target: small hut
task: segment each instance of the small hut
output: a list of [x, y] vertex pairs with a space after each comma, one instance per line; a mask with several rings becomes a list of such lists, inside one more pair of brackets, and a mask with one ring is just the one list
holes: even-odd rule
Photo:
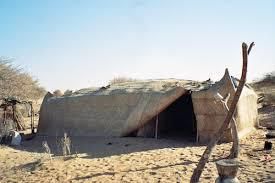
[[32, 103], [30, 102], [25, 101], [21, 101], [15, 98], [11, 97], [9, 98], [3, 98], [0, 103], [0, 136], [4, 135], [8, 133], [12, 130], [21, 131], [26, 130], [27, 126], [25, 122], [24, 117], [31, 117], [33, 120], [32, 115]]

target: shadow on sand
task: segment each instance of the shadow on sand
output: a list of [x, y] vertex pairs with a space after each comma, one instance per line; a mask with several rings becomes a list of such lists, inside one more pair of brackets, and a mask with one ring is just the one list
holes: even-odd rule
[[[196, 143], [188, 141], [181, 139], [160, 139], [146, 138], [128, 137], [118, 138], [96, 137], [71, 137], [71, 150], [72, 154], [85, 154], [84, 158], [102, 158], [116, 155], [127, 154], [137, 152], [160, 149], [169, 148], [182, 148], [186, 147], [197, 146]], [[60, 141], [61, 137], [37, 136], [31, 140], [23, 141], [21, 146], [15, 148], [19, 150], [31, 152], [44, 153], [46, 149], [43, 149], [42, 142], [47, 140], [47, 143], [50, 148], [51, 152], [54, 156], [58, 156], [62, 155], [62, 150]]]
[[197, 163], [189, 160], [184, 161], [186, 162], [181, 163], [171, 164], [163, 166], [157, 166], [149, 168], [143, 168], [135, 170], [119, 171], [120, 172], [113, 171], [100, 173], [96, 173], [89, 175], [81, 177], [77, 177], [71, 180], [83, 180], [96, 177], [106, 175], [112, 175], [112, 176], [119, 173], [123, 173], [136, 172], [142, 172], [147, 170], [151, 170], [150, 174], [153, 175], [158, 174], [155, 171], [163, 168], [172, 167], [180, 165], [189, 165], [193, 163]]

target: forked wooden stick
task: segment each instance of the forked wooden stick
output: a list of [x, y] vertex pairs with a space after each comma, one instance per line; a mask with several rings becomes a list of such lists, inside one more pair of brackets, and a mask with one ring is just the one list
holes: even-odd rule
[[[235, 119], [233, 115], [231, 123], [231, 128], [232, 138], [233, 142], [232, 147], [230, 151], [230, 155], [227, 157], [230, 159], [234, 158], [238, 158], [240, 150], [239, 139], [238, 131], [237, 126], [236, 120]], [[230, 96], [230, 95], [229, 93], [227, 98], [226, 96], [226, 99], [222, 101], [222, 103], [227, 113], [229, 110], [229, 108], [227, 103]]]
[[242, 43], [242, 53], [243, 59], [242, 74], [240, 79], [239, 84], [235, 93], [233, 99], [226, 117], [222, 125], [218, 131], [212, 138], [206, 149], [201, 157], [201, 158], [197, 166], [192, 175], [190, 182], [192, 183], [196, 183], [198, 182], [206, 163], [207, 163], [211, 154], [215, 146], [221, 137], [223, 133], [227, 128], [232, 119], [237, 103], [239, 99], [246, 80], [247, 68], [248, 54], [251, 50], [254, 45], [254, 42], [252, 42], [249, 47], [249, 50], [246, 43]]
[[[236, 121], [234, 117], [233, 116], [230, 124], [231, 126], [231, 131], [232, 141], [233, 139], [232, 147], [230, 151], [230, 155], [226, 158], [230, 159], [234, 158], [238, 158], [240, 146], [239, 148], [239, 139], [237, 125]], [[222, 105], [226, 112], [230, 111], [229, 110], [228, 103], [228, 101], [230, 97], [230, 93], [229, 93], [224, 97], [219, 93], [217, 93], [214, 97], [217, 101], [221, 102]]]

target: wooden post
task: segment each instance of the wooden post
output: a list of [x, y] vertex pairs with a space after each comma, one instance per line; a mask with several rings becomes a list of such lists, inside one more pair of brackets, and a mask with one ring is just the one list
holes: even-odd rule
[[34, 128], [34, 112], [32, 102], [29, 102], [29, 103], [31, 107], [31, 133], [34, 134], [35, 133]]
[[6, 124], [6, 118], [7, 112], [6, 114], [7, 107], [5, 105], [3, 109], [4, 109], [4, 121], [3, 122], [5, 126]]
[[155, 139], [158, 139], [158, 114], [156, 117], [156, 122], [155, 125], [156, 123], [155, 128]]

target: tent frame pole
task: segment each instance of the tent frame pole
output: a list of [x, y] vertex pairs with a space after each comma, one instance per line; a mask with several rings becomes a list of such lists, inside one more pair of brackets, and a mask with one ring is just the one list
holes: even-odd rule
[[155, 130], [155, 139], [158, 139], [158, 113], [156, 117]]

